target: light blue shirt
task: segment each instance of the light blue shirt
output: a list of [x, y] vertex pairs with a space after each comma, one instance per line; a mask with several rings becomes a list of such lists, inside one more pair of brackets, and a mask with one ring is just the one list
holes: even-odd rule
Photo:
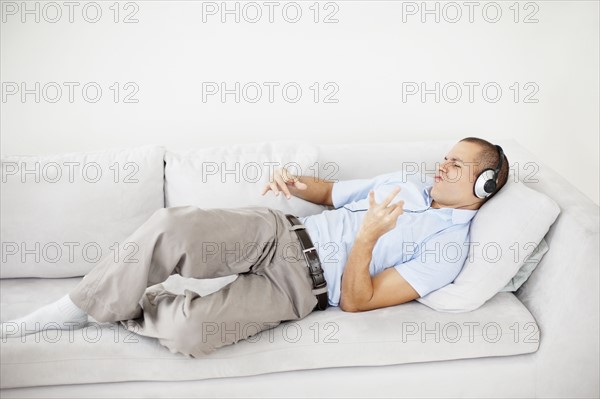
[[335, 182], [332, 188], [332, 200], [334, 208], [318, 214], [298, 218], [306, 227], [319, 255], [328, 287], [329, 305], [339, 306], [342, 275], [355, 238], [369, 205], [368, 192], [373, 188], [376, 203], [381, 203], [397, 185], [402, 189], [394, 198], [392, 204], [404, 199], [404, 213], [399, 217], [395, 228], [381, 236], [374, 247], [369, 268], [370, 275], [373, 276], [392, 266], [422, 297], [452, 282], [460, 272], [468, 255], [470, 222], [477, 211], [451, 208], [431, 208], [432, 199], [430, 193], [433, 183], [433, 177], [425, 175], [408, 175], [401, 170], [377, 176], [372, 179], [356, 179]]

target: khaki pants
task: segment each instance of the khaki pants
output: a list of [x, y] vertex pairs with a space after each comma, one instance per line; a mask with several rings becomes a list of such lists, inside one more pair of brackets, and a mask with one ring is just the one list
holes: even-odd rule
[[[192, 206], [180, 206], [158, 210], [115, 251], [100, 261], [69, 294], [74, 303], [100, 322], [119, 321], [125, 328], [138, 334], [156, 338], [173, 353], [181, 353], [189, 357], [200, 357], [213, 352], [218, 348], [247, 338], [260, 331], [275, 327], [283, 321], [302, 319], [313, 311], [317, 303], [316, 294], [324, 290], [313, 290], [308, 268], [301, 250], [300, 241], [283, 212], [265, 207], [251, 207], [228, 209], [205, 209]], [[176, 272], [184, 277], [203, 279], [238, 274], [237, 279], [212, 294], [203, 297], [187, 288], [183, 295], [177, 295], [164, 289], [161, 283]], [[157, 288], [146, 288], [158, 284]]]

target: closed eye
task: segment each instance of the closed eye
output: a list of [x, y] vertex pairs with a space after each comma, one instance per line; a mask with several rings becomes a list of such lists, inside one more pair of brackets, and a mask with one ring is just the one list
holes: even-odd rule
[[[457, 161], [453, 161], [453, 165], [459, 168], [460, 168], [462, 167], [455, 162]], [[447, 160], [447, 157], [444, 157], [444, 160]]]

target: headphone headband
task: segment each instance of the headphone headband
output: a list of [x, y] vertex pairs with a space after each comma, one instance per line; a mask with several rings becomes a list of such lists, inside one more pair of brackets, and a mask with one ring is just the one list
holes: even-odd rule
[[499, 161], [494, 171], [494, 180], [497, 180], [500, 170], [502, 166], [504, 154], [503, 150], [499, 145], [495, 145], [496, 149], [497, 148], [499, 155]]

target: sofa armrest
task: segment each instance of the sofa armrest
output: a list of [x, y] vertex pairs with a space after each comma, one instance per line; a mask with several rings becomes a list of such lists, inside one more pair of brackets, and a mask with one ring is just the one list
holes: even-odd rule
[[544, 166], [540, 170], [539, 181], [543, 183], [531, 187], [550, 195], [561, 206], [561, 213], [545, 237], [549, 246], [549, 250], [528, 280], [516, 293], [518, 297], [532, 313], [540, 329], [540, 348], [535, 354], [537, 396], [557, 396], [584, 397], [597, 395], [599, 388], [598, 376], [600, 371], [598, 362], [599, 350], [599, 316], [600, 312], [599, 297], [599, 207], [554, 171]]

